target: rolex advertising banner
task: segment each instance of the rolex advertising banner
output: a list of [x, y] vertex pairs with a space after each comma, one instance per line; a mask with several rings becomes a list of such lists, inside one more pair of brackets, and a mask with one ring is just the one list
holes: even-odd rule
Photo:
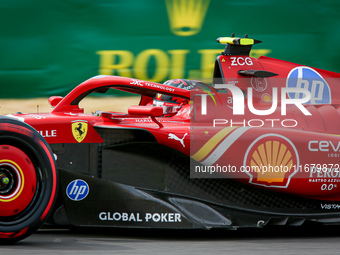
[[50, 1], [36, 0], [27, 1], [22, 0], [9, 1], [0, 0], [1, 25], [0, 98], [15, 98], [42, 97], [54, 95], [64, 96], [77, 85], [90, 77], [98, 75], [117, 75], [162, 83], [169, 79], [176, 78], [197, 79], [209, 83], [212, 77], [215, 58], [225, 47], [217, 43], [215, 38], [232, 35], [242, 36], [246, 34], [253, 38], [264, 42], [255, 46], [251, 52], [252, 57], [263, 55], [332, 71], [340, 72], [340, 14], [340, 2], [335, 0], [325, 2], [301, 0], [276, 1], [254, 0], [250, 1], [222, 0], [77, 0]]

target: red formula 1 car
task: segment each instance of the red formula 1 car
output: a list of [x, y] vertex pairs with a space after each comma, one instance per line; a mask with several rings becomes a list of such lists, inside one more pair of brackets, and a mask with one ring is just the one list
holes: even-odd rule
[[[52, 113], [26, 114], [19, 113], [0, 117], [0, 240], [5, 243], [17, 241], [31, 234], [47, 220], [54, 224], [81, 226], [96, 226], [134, 228], [173, 228], [177, 229], [263, 227], [271, 225], [301, 225], [307, 221], [329, 224], [340, 224], [340, 155], [339, 74], [266, 57], [254, 58], [248, 57], [252, 45], [259, 42], [250, 38], [222, 37], [217, 40], [227, 46], [216, 60], [212, 85], [181, 79], [169, 81], [163, 84], [115, 76], [96, 76], [80, 84], [65, 97], [52, 97], [48, 100], [53, 108]], [[92, 93], [105, 93], [113, 89], [125, 91], [141, 95], [140, 105], [130, 106], [127, 113], [100, 111], [86, 115], [78, 103]]]

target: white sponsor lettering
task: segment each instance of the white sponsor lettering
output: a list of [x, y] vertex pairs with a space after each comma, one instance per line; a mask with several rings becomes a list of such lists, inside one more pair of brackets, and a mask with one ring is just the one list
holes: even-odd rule
[[102, 212], [100, 213], [99, 214], [99, 219], [103, 221], [115, 221], [132, 222], [130, 221], [137, 222], [142, 222], [142, 220], [139, 213], [128, 213], [122, 212], [124, 213], [116, 212], [113, 213], [109, 212]]
[[50, 137], [57, 137], [57, 130], [44, 130], [42, 131], [38, 131], [41, 136], [45, 138]]
[[148, 221], [159, 222], [181, 222], [181, 214], [177, 213], [146, 213], [145, 217], [145, 221], [148, 222]]
[[336, 142], [328, 141], [324, 140], [320, 141], [315, 140], [311, 140], [310, 142], [309, 140], [308, 147], [309, 151], [320, 151], [329, 152], [327, 151], [339, 152], [340, 150], [340, 141]]
[[310, 166], [310, 173], [309, 177], [312, 178], [335, 178], [340, 177], [340, 170], [338, 167], [330, 168], [324, 168], [312, 166], [311, 168]]
[[133, 85], [143, 86], [144, 81], [137, 80], [135, 79], [131, 79], [131, 80], [130, 84]]
[[111, 221], [132, 222], [158, 222], [181, 222], [181, 214], [179, 213], [145, 213], [144, 217], [141, 216], [141, 213], [137, 213], [115, 212], [113, 213], [109, 212], [100, 212], [98, 216], [101, 221]]
[[243, 58], [245, 57], [230, 57], [231, 61], [231, 65], [234, 66], [240, 65], [238, 66], [249, 65], [247, 66], [253, 65], [252, 59], [249, 57]]
[[321, 205], [321, 209], [327, 209], [325, 210], [336, 209], [340, 209], [340, 204], [319, 204]]

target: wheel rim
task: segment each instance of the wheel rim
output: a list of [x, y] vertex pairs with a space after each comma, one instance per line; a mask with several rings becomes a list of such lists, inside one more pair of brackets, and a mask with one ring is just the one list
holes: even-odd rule
[[29, 156], [23, 150], [11, 145], [1, 145], [0, 148], [0, 217], [5, 217], [14, 216], [25, 210], [33, 200], [37, 187], [37, 182], [36, 169]]

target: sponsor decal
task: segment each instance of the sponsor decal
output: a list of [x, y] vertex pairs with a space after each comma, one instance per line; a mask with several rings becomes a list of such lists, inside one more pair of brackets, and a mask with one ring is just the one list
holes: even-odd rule
[[40, 131], [37, 132], [43, 137], [46, 138], [53, 137], [57, 137], [57, 130], [42, 130]]
[[124, 222], [154, 222], [165, 223], [169, 222], [173, 223], [177, 222], [181, 222], [181, 214], [179, 213], [136, 213], [116, 212], [100, 212], [98, 216], [101, 221], [117, 221]]
[[38, 120], [44, 119], [47, 117], [43, 116], [42, 116], [38, 114], [29, 114], [25, 116], [30, 117], [37, 119]]
[[[286, 83], [286, 87], [289, 88], [306, 89], [310, 92], [311, 96], [310, 100], [305, 103], [309, 104], [331, 104], [331, 91], [330, 87], [326, 81], [318, 72], [313, 69], [309, 67], [303, 66], [298, 66], [290, 71], [288, 75]], [[289, 98], [294, 99], [299, 99], [303, 97], [302, 93], [300, 91], [288, 93]]]
[[72, 121], [72, 125], [71, 125], [73, 137], [75, 138], [77, 142], [81, 143], [85, 138], [87, 134], [88, 129], [88, 125], [87, 121], [81, 120], [75, 120], [77, 121]]
[[336, 188], [337, 188], [340, 181], [339, 176], [340, 178], [339, 164], [310, 164], [308, 165], [309, 169], [309, 178], [308, 182], [311, 183], [321, 183], [320, 190], [323, 191], [331, 191]]
[[230, 57], [231, 62], [231, 66], [238, 66], [249, 65], [247, 66], [253, 65], [252, 59], [249, 57], [243, 58], [245, 57]]
[[291, 179], [298, 171], [299, 159], [297, 149], [291, 141], [282, 135], [274, 134], [267, 134], [261, 136], [252, 142], [252, 143], [247, 150], [244, 159], [244, 168], [251, 169], [251, 171], [245, 172], [250, 176], [249, 183], [267, 187], [287, 188]]
[[74, 201], [80, 201], [86, 198], [89, 193], [89, 186], [85, 181], [80, 179], [76, 179], [69, 183], [66, 189], [66, 193], [69, 199], [73, 200]]
[[169, 132], [168, 139], [173, 139], [178, 141], [182, 144], [183, 148], [185, 148], [184, 139], [187, 135], [187, 133], [184, 134], [182, 138], [179, 138], [177, 135], [170, 133]]
[[327, 156], [330, 157], [340, 157], [340, 141], [334, 142], [330, 140], [322, 140], [320, 141], [316, 140], [312, 140], [308, 142], [308, 150], [314, 152], [327, 152]]
[[140, 81], [135, 79], [131, 79], [131, 80], [130, 84], [133, 85], [135, 85], [143, 87], [144, 83], [144, 81]]
[[330, 203], [332, 204], [325, 204], [321, 203], [321, 205], [320, 203], [321, 209], [329, 210], [333, 209], [338, 210], [340, 209], [340, 204]]
[[[135, 119], [135, 122], [138, 123], [153, 123], [155, 122], [151, 119], [147, 119], [143, 118], [145, 119]], [[166, 123], [175, 123], [186, 124], [186, 122], [182, 121], [178, 121], [168, 120], [160, 119], [159, 122]]]

